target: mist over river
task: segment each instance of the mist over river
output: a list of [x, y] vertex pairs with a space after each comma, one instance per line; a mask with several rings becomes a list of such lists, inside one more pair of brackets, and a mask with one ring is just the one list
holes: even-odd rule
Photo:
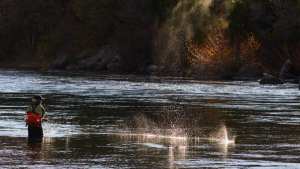
[[[2, 71], [0, 73], [0, 168], [92, 168], [115, 169], [146, 169], [161, 168], [165, 169], [196, 168], [300, 168], [300, 98], [300, 93], [296, 84], [287, 84], [275, 86], [262, 86], [253, 81], [199, 81], [190, 79], [167, 77], [113, 76], [98, 76], [92, 73], [39, 72], [21, 71]], [[31, 144], [27, 142], [27, 129], [24, 121], [25, 109], [30, 103], [31, 96], [38, 94], [46, 98], [45, 103], [50, 121], [44, 123], [44, 138], [42, 143]]]

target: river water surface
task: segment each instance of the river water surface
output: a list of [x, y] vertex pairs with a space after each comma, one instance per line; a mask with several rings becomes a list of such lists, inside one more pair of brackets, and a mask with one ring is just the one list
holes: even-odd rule
[[[300, 102], [300, 93], [296, 85], [290, 84], [275, 86], [261, 86], [256, 82], [233, 81], [235, 82], [197, 81], [188, 79], [127, 76], [96, 76], [92, 74], [84, 73], [69, 74], [60, 72], [45, 73], [14, 71], [0, 71], [0, 168], [79, 168], [136, 169], [219, 168], [300, 168]], [[24, 111], [30, 102], [30, 97], [36, 94], [42, 95], [46, 98], [45, 103], [48, 111], [49, 121], [43, 124], [45, 137], [42, 143], [27, 143], [27, 131], [24, 121]]]

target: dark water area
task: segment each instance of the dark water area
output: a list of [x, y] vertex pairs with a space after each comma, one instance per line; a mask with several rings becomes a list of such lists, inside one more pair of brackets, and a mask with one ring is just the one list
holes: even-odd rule
[[[142, 169], [163, 168], [167, 169], [190, 168], [300, 168], [300, 106], [299, 102], [300, 94], [297, 85], [287, 84], [276, 86], [260, 86], [257, 82], [241, 81], [226, 82], [212, 81], [197, 81], [189, 79], [128, 76], [97, 76], [93, 74], [83, 73], [70, 74], [61, 72], [48, 72], [42, 73], [18, 71], [0, 71], [0, 168], [91, 168]], [[46, 98], [45, 103], [48, 111], [49, 121], [43, 124], [45, 137], [41, 143], [28, 143], [24, 117], [26, 107], [30, 102], [30, 97], [35, 94], [41, 94]]]

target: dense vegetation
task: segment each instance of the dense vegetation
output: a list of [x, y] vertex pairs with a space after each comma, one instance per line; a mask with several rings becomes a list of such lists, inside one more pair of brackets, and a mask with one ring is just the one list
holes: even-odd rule
[[262, 72], [268, 72], [276, 75], [285, 61], [289, 59], [294, 63], [292, 73], [297, 74], [300, 70], [297, 69], [299, 61], [300, 19], [300, 0], [187, 0], [142, 0], [51, 0], [47, 1], [31, 0], [22, 1], [18, 0], [0, 0], [0, 66], [12, 68], [54, 69], [73, 70], [87, 70], [112, 73], [150, 73], [170, 75], [196, 76], [200, 78], [213, 78], [252, 77], [260, 76]]

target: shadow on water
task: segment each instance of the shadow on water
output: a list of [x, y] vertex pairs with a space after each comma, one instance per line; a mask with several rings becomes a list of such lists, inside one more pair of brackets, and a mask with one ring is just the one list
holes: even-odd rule
[[[0, 75], [0, 168], [35, 168], [39, 167], [46, 168], [141, 168], [152, 169], [153, 167], [170, 169], [185, 168], [297, 168], [300, 153], [300, 126], [299, 101], [300, 95], [296, 87], [291, 84], [276, 86], [260, 86], [255, 82], [215, 82], [195, 81], [187, 79], [165, 78], [166, 79], [151, 78], [145, 79], [140, 77], [98, 76], [91, 74], [40, 73], [28, 72], [2, 71]], [[25, 108], [33, 94], [41, 94], [48, 99], [45, 102], [50, 118], [49, 122], [43, 124], [45, 137], [41, 143], [27, 143], [27, 130], [23, 121]]]

